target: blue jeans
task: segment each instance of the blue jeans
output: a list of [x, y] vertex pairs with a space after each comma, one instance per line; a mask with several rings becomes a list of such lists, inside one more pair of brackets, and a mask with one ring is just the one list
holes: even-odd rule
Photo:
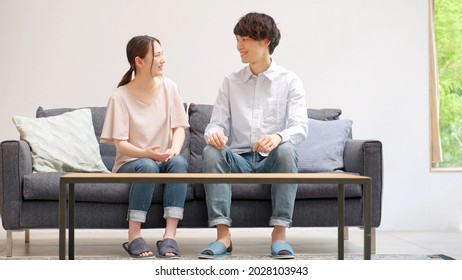
[[[266, 157], [262, 156], [258, 153], [251, 152], [242, 154], [236, 154], [227, 146], [223, 149], [218, 149], [208, 144], [203, 151], [203, 172], [208, 173], [297, 173], [298, 158], [295, 146], [289, 142], [282, 143]], [[205, 189], [209, 223], [210, 228], [219, 224], [231, 225], [230, 213], [231, 203], [231, 197], [232, 193], [230, 184], [205, 184]], [[290, 227], [292, 222], [292, 218], [297, 188], [297, 184], [271, 184], [272, 210], [269, 226], [279, 226]]]
[[[181, 156], [174, 156], [168, 162], [157, 163], [153, 160], [148, 158], [142, 158], [128, 162], [120, 167], [117, 173], [188, 173], [188, 162]], [[128, 221], [145, 222], [147, 212], [151, 204], [155, 184], [149, 183], [137, 183], [131, 185], [129, 196], [129, 204], [127, 218]], [[163, 193], [164, 219], [169, 218], [176, 218], [181, 220], [183, 217], [185, 198], [186, 198], [187, 184], [183, 183], [166, 184]]]

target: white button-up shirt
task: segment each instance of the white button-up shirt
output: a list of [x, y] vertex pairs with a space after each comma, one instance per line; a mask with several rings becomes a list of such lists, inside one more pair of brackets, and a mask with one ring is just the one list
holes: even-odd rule
[[229, 137], [228, 144], [233, 151], [239, 154], [249, 152], [255, 143], [261, 136], [278, 133], [282, 138], [282, 142], [291, 141], [294, 145], [302, 142], [306, 137], [308, 129], [308, 122], [304, 88], [300, 79], [296, 74], [277, 65], [273, 60], [270, 67], [264, 72], [256, 76], [252, 74], [249, 66], [227, 76], [224, 80], [217, 97], [210, 122], [206, 127], [204, 135], [206, 142], [211, 134], [218, 131]]

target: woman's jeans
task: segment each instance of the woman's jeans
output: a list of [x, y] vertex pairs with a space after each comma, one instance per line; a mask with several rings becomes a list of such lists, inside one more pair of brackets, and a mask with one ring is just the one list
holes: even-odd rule
[[[125, 163], [116, 173], [188, 173], [188, 165], [184, 157], [178, 155], [172, 157], [169, 161], [165, 162], [157, 163], [153, 160], [148, 158], [142, 158]], [[146, 219], [147, 212], [151, 204], [155, 185], [151, 183], [137, 183], [131, 185], [129, 196], [129, 203], [127, 221], [134, 221], [144, 223]], [[169, 218], [176, 218], [181, 220], [183, 218], [184, 206], [186, 196], [187, 184], [183, 183], [178, 183], [174, 184], [165, 184], [163, 193], [164, 219]]]
[[[204, 149], [203, 154], [203, 173], [297, 173], [298, 158], [295, 146], [289, 142], [282, 143], [266, 157], [262, 156], [258, 153], [251, 152], [242, 154], [235, 154], [227, 145], [222, 149], [218, 149], [208, 144]], [[205, 189], [210, 228], [219, 224], [231, 225], [230, 213], [231, 203], [231, 197], [232, 193], [230, 184], [205, 184]], [[292, 222], [292, 218], [297, 188], [297, 184], [271, 184], [272, 210], [269, 226], [279, 226], [290, 227]], [[250, 211], [247, 215], [253, 215]]]

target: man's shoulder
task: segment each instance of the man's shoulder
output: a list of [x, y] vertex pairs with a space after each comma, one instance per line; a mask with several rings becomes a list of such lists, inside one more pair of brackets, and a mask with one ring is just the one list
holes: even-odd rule
[[277, 74], [284, 75], [297, 76], [297, 74], [293, 71], [286, 68], [285, 67], [278, 64], [275, 64], [274, 67], [274, 72], [279, 73]]
[[236, 71], [232, 72], [225, 76], [225, 79], [232, 81], [235, 80], [246, 80], [247, 77], [248, 79], [249, 73], [249, 67], [248, 65]]

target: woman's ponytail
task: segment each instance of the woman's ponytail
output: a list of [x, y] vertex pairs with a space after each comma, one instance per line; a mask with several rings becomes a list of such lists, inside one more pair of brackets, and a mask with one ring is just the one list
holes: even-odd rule
[[118, 85], [118, 87], [125, 85], [131, 81], [132, 80], [132, 76], [133, 68], [130, 68], [124, 75]]

